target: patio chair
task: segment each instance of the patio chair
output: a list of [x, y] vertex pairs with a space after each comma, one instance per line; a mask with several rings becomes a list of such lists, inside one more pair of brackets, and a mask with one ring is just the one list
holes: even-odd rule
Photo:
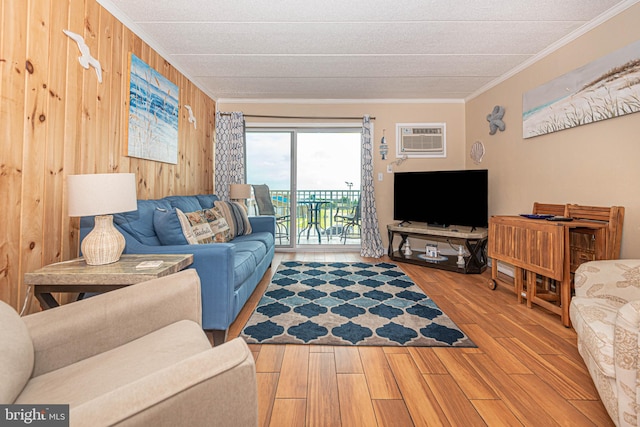
[[346, 244], [347, 237], [349, 236], [350, 231], [354, 231], [355, 227], [360, 227], [360, 199], [359, 197], [356, 206], [346, 210], [344, 208], [341, 213], [341, 209], [338, 205], [334, 218], [334, 222], [342, 224], [342, 231], [340, 237], [344, 244]]
[[280, 244], [282, 244], [282, 237], [288, 238], [289, 234], [289, 228], [290, 214], [281, 214], [277, 213], [273, 203], [269, 187], [265, 184], [260, 185], [252, 185], [254, 193], [254, 196], [258, 210], [258, 216], [266, 215], [275, 216], [276, 220], [276, 236], [279, 240]]

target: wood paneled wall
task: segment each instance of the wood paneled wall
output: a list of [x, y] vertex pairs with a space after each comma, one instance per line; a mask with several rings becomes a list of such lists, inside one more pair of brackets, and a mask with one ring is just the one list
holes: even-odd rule
[[[138, 199], [160, 198], [166, 195], [208, 193], [213, 192], [213, 143], [215, 102], [205, 94], [94, 0], [0, 0], [0, 298], [20, 311], [27, 291], [22, 279], [24, 274], [47, 264], [73, 258], [78, 254], [78, 219], [70, 219], [67, 214], [65, 177], [69, 174], [90, 173], [134, 172], [138, 179]], [[125, 153], [128, 118], [128, 55], [130, 51], [179, 86], [179, 163], [175, 165], [127, 157]], [[78, 62], [79, 51], [75, 43], [63, 33], [63, 28], [82, 35], [93, 54], [101, 62], [103, 82], [99, 84], [94, 68], [86, 70]], [[197, 131], [189, 121], [184, 105], [191, 105], [197, 120]], [[29, 311], [39, 310], [38, 304], [31, 302]]]

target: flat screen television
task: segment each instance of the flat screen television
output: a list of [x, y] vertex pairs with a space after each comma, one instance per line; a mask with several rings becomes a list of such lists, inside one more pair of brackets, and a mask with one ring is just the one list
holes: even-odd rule
[[406, 222], [420, 222], [435, 226], [445, 227], [454, 225], [476, 227], [488, 227], [488, 170], [451, 170], [449, 171], [399, 172], [394, 173], [394, 220]]

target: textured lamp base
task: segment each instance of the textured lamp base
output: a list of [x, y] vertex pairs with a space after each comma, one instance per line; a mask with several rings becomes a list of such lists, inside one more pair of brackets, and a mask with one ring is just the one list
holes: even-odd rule
[[92, 265], [101, 265], [113, 263], [118, 261], [125, 247], [125, 241], [124, 237], [113, 225], [113, 215], [101, 215], [95, 217], [95, 224], [94, 228], [84, 239], [81, 244], [81, 248], [83, 256], [87, 264]]

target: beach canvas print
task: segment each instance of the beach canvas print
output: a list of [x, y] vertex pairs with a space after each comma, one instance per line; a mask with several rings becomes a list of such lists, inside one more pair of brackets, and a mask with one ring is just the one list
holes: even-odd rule
[[525, 93], [523, 97], [523, 137], [528, 138], [624, 115], [640, 111], [640, 40], [629, 45]]
[[130, 54], [130, 78], [129, 87], [130, 91], [129, 106], [128, 142], [127, 156], [135, 157], [173, 164], [177, 164], [178, 156], [178, 87], [133, 54]]

